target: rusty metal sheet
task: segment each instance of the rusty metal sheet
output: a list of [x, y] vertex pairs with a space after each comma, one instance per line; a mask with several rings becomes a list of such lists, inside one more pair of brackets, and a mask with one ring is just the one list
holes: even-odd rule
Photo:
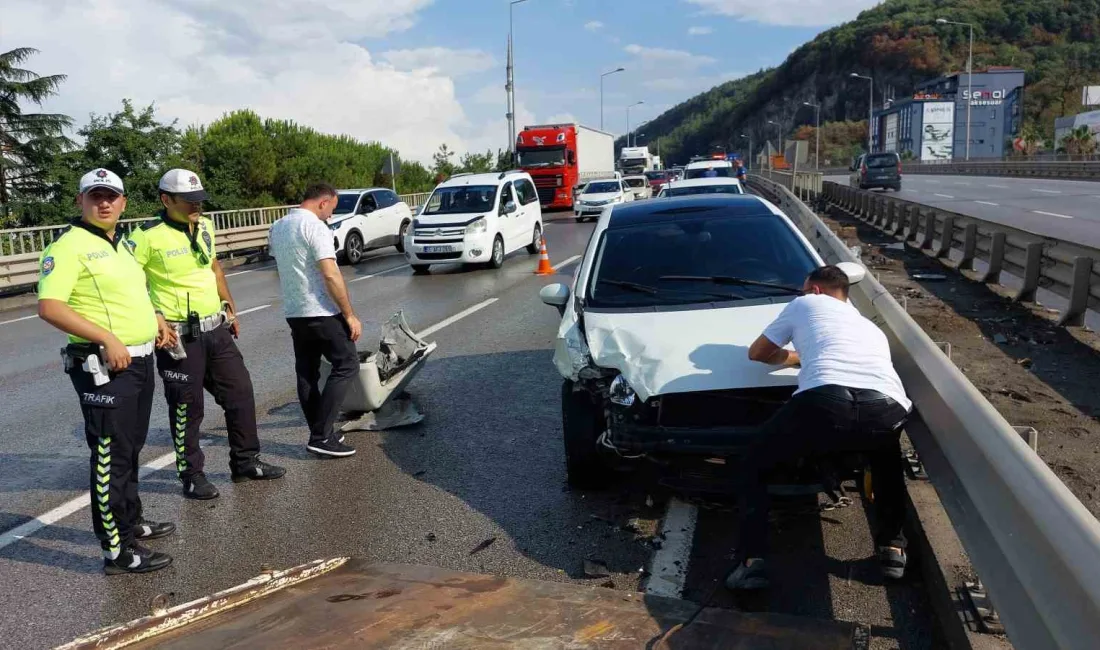
[[663, 648], [667, 650], [732, 650], [765, 648], [772, 650], [861, 650], [867, 647], [867, 628], [856, 624], [768, 614], [754, 614], [717, 609], [698, 610], [697, 606], [688, 602], [602, 588], [473, 574], [429, 567], [381, 564], [352, 560], [307, 580], [291, 581], [280, 589], [238, 604], [232, 608], [128, 645], [115, 643], [100, 635], [94, 647], [154, 648], [176, 650], [208, 650], [212, 648], [246, 648], [405, 649], [440, 648], [459, 650], [558, 650]]

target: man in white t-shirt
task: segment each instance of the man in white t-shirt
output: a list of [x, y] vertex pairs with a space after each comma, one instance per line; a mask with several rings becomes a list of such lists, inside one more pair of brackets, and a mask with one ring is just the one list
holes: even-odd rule
[[[753, 361], [780, 366], [801, 366], [798, 387], [793, 396], [763, 427], [762, 434], [745, 456], [745, 489], [736, 566], [725, 582], [730, 589], [759, 589], [769, 585], [763, 559], [767, 544], [768, 514], [767, 473], [780, 461], [840, 452], [863, 452], [869, 457], [874, 484], [874, 514], [878, 529], [874, 538], [885, 577], [901, 579], [906, 563], [906, 541], [903, 533], [905, 488], [899, 436], [912, 405], [891, 362], [888, 342], [883, 332], [848, 302], [849, 279], [837, 266], [824, 266], [813, 271], [804, 283], [804, 295], [791, 301], [748, 350]], [[793, 351], [784, 347], [793, 343]]]
[[[303, 202], [274, 224], [270, 230], [269, 245], [277, 264], [283, 296], [285, 317], [291, 329], [295, 353], [298, 395], [310, 432], [307, 450], [328, 457], [345, 457], [355, 454], [355, 448], [344, 444], [334, 428], [339, 409], [360, 367], [355, 343], [361, 334], [361, 324], [351, 305], [346, 285], [337, 265], [333, 236], [326, 223], [337, 204], [337, 191], [327, 184], [317, 184], [307, 188]], [[323, 390], [319, 390], [320, 366], [322, 356], [330, 362], [332, 369]]]

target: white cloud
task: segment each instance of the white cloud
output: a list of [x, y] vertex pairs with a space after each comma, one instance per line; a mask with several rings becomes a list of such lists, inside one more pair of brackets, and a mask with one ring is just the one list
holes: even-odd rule
[[708, 35], [713, 33], [713, 28], [708, 26], [693, 26], [688, 29], [688, 35], [693, 36]]
[[498, 64], [492, 55], [484, 51], [473, 49], [451, 49], [440, 47], [428, 47], [416, 49], [392, 50], [381, 53], [381, 58], [399, 70], [417, 72], [423, 74], [440, 74], [452, 77], [464, 76], [489, 70]]
[[588, 22], [584, 25], [584, 29], [591, 32], [595, 32], [600, 30], [604, 27], [604, 23], [600, 21], [593, 20]]
[[883, 0], [769, 0], [765, 2], [758, 0], [684, 0], [689, 3], [703, 8], [704, 13], [733, 17], [743, 20], [783, 26], [826, 26], [838, 24], [855, 18], [859, 12], [880, 4]]
[[638, 63], [645, 68], [666, 67], [674, 66], [683, 69], [694, 69], [717, 62], [714, 58], [703, 55], [697, 55], [681, 50], [642, 46], [635, 44], [630, 44], [624, 47], [625, 52], [636, 57]]
[[[47, 110], [64, 112], [82, 124], [89, 114], [117, 111], [125, 97], [140, 105], [156, 103], [161, 120], [178, 118], [183, 125], [207, 123], [234, 109], [251, 108], [263, 117], [290, 119], [324, 132], [342, 134], [397, 147], [407, 158], [428, 160], [441, 141], [462, 152], [490, 131], [470, 124], [457, 98], [452, 77], [484, 68], [490, 59], [477, 51], [395, 50], [378, 60], [357, 42], [408, 29], [431, 0], [329, 0], [322, 4], [283, 0], [191, 0], [171, 4], [154, 0], [98, 0], [93, 4], [54, 0], [6, 0], [0, 25], [0, 41], [42, 50], [27, 65], [41, 74], [68, 74], [59, 96], [47, 101]], [[507, 143], [502, 128], [495, 142]]]

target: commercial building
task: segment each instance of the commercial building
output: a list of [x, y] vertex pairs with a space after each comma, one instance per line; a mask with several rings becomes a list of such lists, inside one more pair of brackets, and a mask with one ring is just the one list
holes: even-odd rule
[[907, 157], [927, 162], [961, 159], [967, 156], [967, 104], [970, 104], [970, 138], [969, 157], [1001, 159], [1011, 148], [1012, 140], [1020, 133], [1025, 71], [1013, 68], [989, 68], [974, 72], [969, 93], [966, 73], [956, 73], [925, 82], [917, 86], [913, 97], [890, 103], [884, 108], [873, 113], [872, 133], [873, 141], [872, 150], [876, 152], [897, 152]]

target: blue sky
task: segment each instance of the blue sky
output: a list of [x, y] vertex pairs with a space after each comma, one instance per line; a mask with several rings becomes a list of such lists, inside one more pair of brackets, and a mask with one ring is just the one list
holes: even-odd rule
[[[91, 114], [118, 110], [124, 97], [140, 105], [155, 104], [161, 120], [177, 120], [181, 126], [208, 123], [230, 111], [249, 107], [264, 117], [290, 119], [324, 132], [345, 134], [397, 147], [406, 158], [427, 161], [442, 142], [459, 151], [507, 148], [504, 72], [509, 0], [109, 0], [5, 0], [4, 20], [0, 22], [0, 48], [34, 47], [42, 51], [28, 65], [40, 74], [68, 74], [59, 96], [46, 102], [46, 109], [70, 114], [80, 125]], [[719, 83], [781, 62], [792, 50], [827, 27], [850, 19], [879, 0], [530, 0], [515, 7], [518, 124], [572, 120], [599, 127], [599, 74], [623, 66], [628, 71], [606, 78], [606, 131], [625, 132], [625, 105], [645, 101], [630, 113], [635, 124]]]

